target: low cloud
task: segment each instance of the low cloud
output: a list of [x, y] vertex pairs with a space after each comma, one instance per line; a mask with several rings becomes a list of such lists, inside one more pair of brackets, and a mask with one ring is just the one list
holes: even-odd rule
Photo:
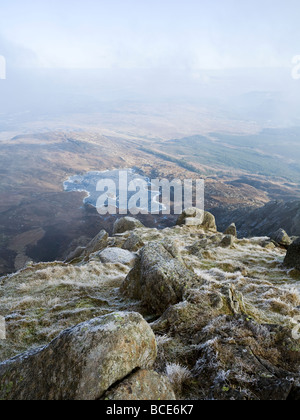
[[16, 70], [24, 68], [29, 68], [37, 66], [38, 60], [36, 55], [31, 49], [23, 47], [8, 40], [0, 34], [0, 55], [2, 58], [2, 64], [5, 60], [7, 68], [16, 69]]

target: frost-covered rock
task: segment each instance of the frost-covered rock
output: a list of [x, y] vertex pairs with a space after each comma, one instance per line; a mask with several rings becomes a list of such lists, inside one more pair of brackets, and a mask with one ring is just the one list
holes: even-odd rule
[[299, 238], [290, 245], [287, 251], [287, 253], [284, 261], [284, 265], [289, 268], [294, 268], [300, 271], [300, 238]]
[[197, 378], [199, 384], [207, 387], [209, 399], [224, 400], [281, 400], [296, 399], [298, 390], [299, 370], [298, 343], [292, 339], [290, 330], [273, 325], [260, 325], [248, 317], [225, 317], [214, 318], [205, 329], [206, 335], [198, 336], [199, 359], [196, 364]]
[[132, 298], [141, 300], [146, 307], [158, 314], [163, 313], [168, 307], [181, 301], [183, 296], [184, 291], [195, 279], [193, 273], [184, 266], [179, 260], [175, 258], [159, 243], [151, 242], [145, 246], [141, 252], [141, 256], [134, 268], [128, 275], [120, 290], [126, 295]]
[[132, 252], [136, 252], [137, 251], [145, 245], [145, 244], [141, 235], [135, 232], [133, 232], [128, 238], [123, 245], [123, 249], [125, 249]]
[[225, 235], [220, 244], [220, 246], [225, 247], [230, 247], [234, 244], [235, 240], [235, 237], [232, 235]]
[[133, 266], [135, 262], [136, 258], [135, 254], [129, 251], [119, 248], [106, 248], [97, 255], [102, 263], [110, 263], [117, 264], [117, 263], [125, 265]]
[[140, 370], [133, 374], [128, 378], [105, 394], [103, 399], [108, 400], [115, 400], [120, 401], [124, 400], [128, 401], [133, 400], [143, 401], [147, 400], [158, 401], [170, 401], [176, 399], [172, 386], [167, 378], [152, 371]]
[[217, 228], [215, 216], [208, 212], [205, 212], [204, 214], [204, 218], [203, 223], [202, 225], [204, 229], [215, 232], [217, 232]]
[[115, 235], [124, 233], [128, 231], [132, 231], [138, 228], [144, 227], [144, 226], [141, 222], [136, 219], [132, 217], [125, 217], [119, 219], [114, 223], [113, 234]]
[[[152, 320], [151, 328], [155, 333], [158, 346], [158, 355], [152, 369], [161, 375], [167, 374], [179, 399], [300, 399], [300, 343], [299, 336], [300, 296], [295, 285], [300, 276], [297, 270], [288, 270], [282, 264], [286, 251], [268, 237], [241, 239], [215, 232], [215, 219], [206, 212], [201, 226], [189, 227], [184, 224], [160, 230], [142, 227], [107, 239], [107, 246], [87, 258], [81, 257], [70, 264], [57, 262], [33, 264], [11, 276], [1, 279], [0, 296], [0, 314], [5, 317], [7, 340], [0, 340], [0, 360], [10, 359], [17, 354], [26, 353], [0, 365], [0, 398], [8, 399], [14, 395], [25, 399], [32, 395], [47, 399], [70, 398], [136, 398], [162, 398], [161, 378], [148, 371], [138, 374], [135, 368], [144, 367], [140, 361], [127, 365], [133, 360], [141, 360], [145, 351], [151, 353], [153, 336], [146, 322], [143, 332], [138, 334], [134, 347], [127, 341], [132, 332], [127, 323], [118, 334], [114, 320], [106, 318], [104, 325], [87, 321], [111, 313], [133, 310]], [[103, 264], [98, 256], [108, 254], [108, 261], [117, 261], [120, 256], [119, 249], [137, 253], [137, 259], [131, 273], [129, 264]], [[285, 262], [293, 268], [299, 266], [300, 244], [296, 241], [290, 248]], [[102, 376], [94, 373], [104, 362], [103, 377], [109, 378], [102, 387]], [[75, 333], [72, 327], [83, 322], [87, 328]], [[107, 350], [107, 359], [98, 357], [103, 344]], [[219, 246], [224, 237], [235, 246]], [[50, 345], [31, 352], [27, 351], [53, 341]], [[194, 209], [186, 212], [185, 216], [195, 216]], [[128, 367], [120, 376], [120, 364]], [[110, 350], [110, 345], [118, 351], [118, 355]]]
[[204, 211], [201, 210], [196, 208], [188, 208], [183, 211], [183, 212], [179, 217], [177, 223], [179, 225], [196, 226], [200, 226], [203, 224], [204, 216]]
[[89, 255], [103, 249], [107, 246], [108, 238], [108, 234], [105, 230], [101, 230], [97, 236], [86, 246], [85, 255]]
[[281, 229], [278, 230], [270, 235], [271, 239], [273, 239], [275, 242], [284, 247], [287, 247], [291, 245], [292, 241], [288, 234], [287, 234], [285, 230]]
[[101, 230], [97, 236], [96, 234], [96, 237], [92, 239], [86, 247], [79, 247], [74, 251], [69, 254], [66, 259], [66, 262], [71, 262], [79, 258], [83, 258], [87, 257], [93, 253], [104, 249], [108, 244], [108, 234], [105, 230]]
[[79, 246], [66, 257], [65, 262], [68, 263], [73, 261], [83, 256], [87, 248]]
[[203, 229], [210, 230], [216, 232], [217, 230], [215, 218], [211, 213], [195, 208], [189, 208], [184, 210], [182, 214], [179, 217], [177, 221], [177, 225], [184, 225], [189, 226], [202, 227]]
[[86, 322], [64, 332], [46, 347], [26, 353], [0, 364], [0, 400], [95, 400], [100, 398], [112, 385], [126, 377], [137, 368], [142, 368], [146, 369], [152, 366], [156, 358], [157, 351], [155, 337], [150, 327], [140, 314], [129, 312], [118, 312]]
[[235, 237], [237, 237], [237, 229], [235, 223], [233, 223], [225, 230], [224, 234], [227, 235], [231, 235]]

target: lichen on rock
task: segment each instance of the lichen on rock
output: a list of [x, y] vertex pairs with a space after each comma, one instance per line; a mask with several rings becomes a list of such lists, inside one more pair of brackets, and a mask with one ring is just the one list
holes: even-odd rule
[[155, 401], [171, 401], [176, 399], [174, 392], [170, 383], [166, 377], [158, 374], [154, 371], [140, 370], [131, 375], [121, 383], [111, 389], [104, 395], [103, 399], [109, 401], [113, 400], [120, 401], [148, 401], [146, 400]]
[[100, 398], [108, 388], [125, 377], [137, 368], [149, 368], [153, 365], [156, 358], [156, 343], [154, 334], [145, 320], [138, 313], [126, 313], [118, 312], [86, 322], [64, 332], [46, 347], [26, 353], [0, 364], [0, 399], [5, 400], [95, 400]]
[[[0, 340], [0, 394], [3, 399], [73, 399], [160, 398], [167, 395], [171, 396], [174, 388], [178, 399], [258, 400], [271, 399], [298, 399], [300, 394], [300, 347], [298, 318], [300, 320], [299, 270], [299, 240], [289, 246], [288, 251], [269, 237], [260, 237], [239, 239], [229, 233], [224, 234], [217, 232], [214, 217], [208, 213], [200, 214], [194, 209], [188, 209], [183, 214], [179, 225], [161, 230], [149, 229], [132, 221], [130, 229], [118, 234], [111, 238], [104, 236], [104, 248], [91, 253], [86, 251], [70, 263], [47, 263], [33, 264], [13, 275], [0, 280], [0, 314], [5, 317], [7, 340]], [[171, 389], [164, 380], [166, 374], [172, 382]], [[197, 220], [193, 223], [184, 223], [188, 218]], [[103, 367], [103, 363], [109, 367], [109, 375]], [[101, 353], [106, 344], [109, 351]], [[135, 338], [127, 340], [134, 332]], [[129, 311], [135, 315], [123, 315]]]
[[157, 314], [162, 314], [170, 305], [174, 305], [182, 300], [185, 289], [194, 282], [196, 281], [196, 276], [177, 259], [172, 256], [164, 247], [162, 244], [151, 242], [142, 249], [140, 258], [133, 270], [129, 273], [120, 290], [127, 296], [136, 299], [140, 299], [147, 309]]

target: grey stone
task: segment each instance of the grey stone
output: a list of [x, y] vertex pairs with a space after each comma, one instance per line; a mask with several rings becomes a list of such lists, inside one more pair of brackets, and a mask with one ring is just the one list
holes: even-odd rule
[[189, 217], [185, 219], [185, 225], [188, 226], [202, 226], [203, 220], [204, 219], [193, 218]]
[[298, 239], [290, 245], [287, 251], [287, 253], [284, 261], [284, 265], [288, 268], [294, 268], [300, 271], [300, 239]]
[[130, 374], [137, 368], [147, 369], [152, 367], [157, 355], [156, 340], [150, 327], [140, 314], [129, 312], [119, 312], [91, 320], [65, 331], [48, 346], [26, 353], [0, 364], [0, 400], [99, 400], [110, 387]]
[[202, 225], [204, 217], [204, 212], [200, 209], [198, 209], [194, 207], [190, 208], [188, 208], [183, 211], [183, 212], [179, 217], [177, 221], [177, 225], [182, 225], [187, 224], [186, 221], [186, 219], [197, 219], [197, 223], [200, 225]]
[[128, 231], [132, 231], [138, 228], [141, 228], [145, 226], [142, 223], [136, 219], [132, 217], [125, 217], [119, 219], [114, 223], [114, 227], [113, 230], [114, 235], [124, 233]]
[[110, 263], [117, 264], [117, 263], [125, 265], [133, 266], [135, 262], [136, 258], [135, 254], [129, 251], [119, 248], [106, 248], [97, 255], [102, 263]]
[[204, 229], [215, 232], [217, 232], [217, 228], [215, 216], [214, 216], [210, 213], [209, 212], [205, 212], [204, 215], [203, 225], [202, 225]]
[[75, 259], [82, 258], [82, 259], [88, 257], [92, 254], [105, 248], [108, 244], [108, 234], [105, 230], [101, 230], [97, 236], [90, 241], [86, 247], [80, 247], [76, 248], [76, 250], [69, 254], [65, 261], [66, 262], [71, 262], [75, 260]]
[[225, 247], [230, 247], [234, 244], [235, 240], [235, 237], [231, 235], [226, 235], [222, 240], [220, 244], [220, 246]]
[[79, 258], [84, 255], [86, 248], [84, 247], [78, 247], [74, 250], [76, 251], [71, 252], [67, 257], [65, 261], [67, 263], [71, 262], [78, 258]]
[[289, 236], [283, 229], [279, 229], [279, 230], [275, 232], [270, 235], [271, 239], [272, 239], [277, 243], [282, 246], [287, 247], [291, 245], [292, 241]]
[[225, 230], [224, 234], [227, 235], [231, 235], [235, 237], [237, 237], [237, 229], [235, 223], [233, 223]]
[[145, 244], [141, 236], [138, 234], [134, 232], [133, 232], [125, 242], [122, 248], [132, 252], [135, 252], [142, 248]]
[[103, 249], [107, 246], [108, 238], [108, 234], [105, 230], [101, 230], [99, 234], [89, 243], [86, 247], [85, 255], [89, 255]]
[[141, 300], [146, 307], [157, 314], [162, 314], [170, 305], [174, 305], [182, 300], [183, 295], [185, 288], [195, 280], [195, 275], [182, 264], [179, 260], [175, 258], [164, 248], [162, 244], [154, 242], [150, 242], [142, 249], [140, 258], [137, 262], [133, 270], [129, 273], [120, 290], [127, 296], [131, 298]]
[[203, 229], [212, 231], [217, 232], [217, 229], [215, 217], [210, 213], [196, 208], [191, 208], [184, 210], [177, 220], [177, 225], [198, 226], [203, 228]]
[[155, 401], [167, 401], [176, 400], [175, 394], [169, 381], [166, 377], [160, 375], [153, 371], [139, 370], [107, 393], [105, 395], [103, 399], [107, 400], [126, 401], [146, 401], [150, 400]]

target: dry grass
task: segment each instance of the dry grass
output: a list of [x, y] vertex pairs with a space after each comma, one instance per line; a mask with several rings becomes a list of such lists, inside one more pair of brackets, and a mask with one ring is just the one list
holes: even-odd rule
[[26, 269], [14, 275], [3, 279], [0, 289], [0, 313], [4, 315], [6, 319], [8, 340], [0, 343], [0, 360], [10, 357], [30, 347], [48, 343], [63, 330], [86, 320], [118, 310], [123, 310], [137, 306], [129, 302], [123, 302], [118, 290], [130, 269], [118, 264], [102, 264], [92, 261], [79, 267], [59, 263], [39, 264]]
[[193, 378], [192, 374], [188, 368], [184, 366], [182, 366], [176, 363], [172, 363], [174, 364], [167, 364], [166, 367], [166, 375], [171, 383], [175, 393], [178, 397], [180, 397], [182, 393], [184, 385], [190, 380]]
[[[300, 346], [287, 340], [288, 333], [294, 326], [293, 319], [300, 315], [300, 299], [298, 279], [283, 267], [284, 252], [280, 249], [267, 249], [263, 247], [266, 238], [256, 238], [252, 240], [237, 240], [233, 248], [229, 249], [218, 246], [223, 235], [209, 235], [197, 228], [177, 227], [159, 231], [152, 229], [140, 229], [135, 232], [141, 244], [151, 240], [162, 242], [173, 256], [180, 259], [199, 278], [199, 284], [186, 289], [183, 301], [172, 307], [159, 319], [151, 325], [157, 335], [158, 353], [155, 369], [168, 376], [179, 398], [220, 398], [219, 394], [209, 394], [211, 388], [227, 395], [229, 389], [239, 390], [243, 398], [256, 398], [248, 386], [254, 384], [258, 377], [267, 377], [271, 373], [259, 362], [260, 358], [275, 366], [285, 367], [284, 352], [291, 351], [291, 360], [299, 360], [298, 353]], [[130, 269], [116, 264], [102, 264], [91, 255], [90, 261], [77, 266], [58, 263], [40, 264], [32, 266], [12, 276], [0, 279], [0, 314], [6, 317], [8, 340], [0, 343], [0, 359], [5, 359], [31, 347], [47, 343], [65, 328], [94, 317], [121, 310], [141, 310], [138, 303], [126, 300], [120, 295], [119, 288]], [[121, 247], [130, 238], [128, 233], [118, 237], [117, 244]], [[270, 325], [279, 327], [272, 329]]]

